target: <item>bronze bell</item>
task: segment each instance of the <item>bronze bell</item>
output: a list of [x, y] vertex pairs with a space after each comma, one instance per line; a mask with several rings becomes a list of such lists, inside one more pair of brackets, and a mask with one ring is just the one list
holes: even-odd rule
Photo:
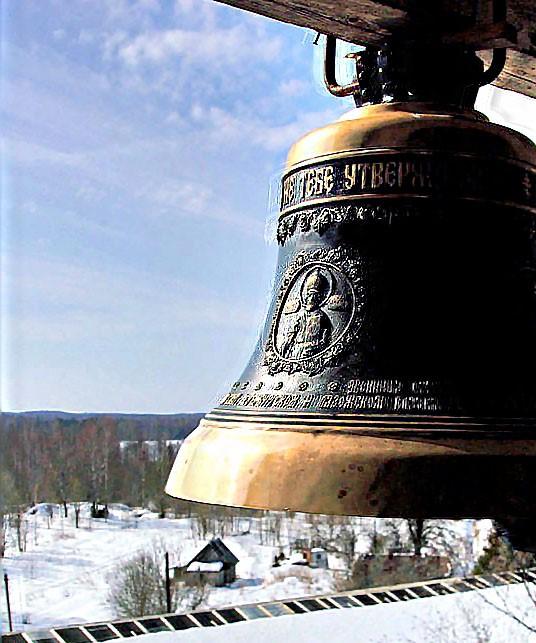
[[[348, 90], [362, 106], [351, 120], [341, 120], [307, 134], [291, 147], [282, 181], [278, 230], [279, 254], [274, 293], [266, 324], [249, 364], [217, 408], [208, 414], [180, 449], [166, 488], [169, 494], [194, 501], [255, 508], [386, 517], [491, 517], [505, 521], [531, 516], [536, 506], [535, 376], [536, 372], [536, 147], [523, 135], [493, 123], [472, 108], [478, 87], [491, 79], [474, 53], [463, 50], [406, 51], [366, 49], [357, 62], [357, 82]], [[326, 74], [333, 93], [345, 93], [333, 80], [334, 41], [328, 40]]]

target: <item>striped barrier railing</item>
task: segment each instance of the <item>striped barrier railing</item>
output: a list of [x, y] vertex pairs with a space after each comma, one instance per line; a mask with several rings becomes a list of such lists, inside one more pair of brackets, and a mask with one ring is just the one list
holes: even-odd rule
[[452, 577], [386, 587], [371, 588], [330, 594], [286, 599], [203, 610], [180, 614], [168, 614], [77, 625], [71, 625], [38, 630], [8, 633], [2, 636], [2, 643], [97, 643], [164, 631], [178, 631], [187, 629], [220, 626], [236, 622], [313, 612], [322, 610], [356, 608], [447, 595], [527, 582], [536, 583], [536, 568], [467, 577]]

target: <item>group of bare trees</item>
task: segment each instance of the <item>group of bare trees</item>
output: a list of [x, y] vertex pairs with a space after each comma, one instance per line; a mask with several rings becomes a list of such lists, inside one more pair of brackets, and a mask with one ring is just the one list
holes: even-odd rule
[[190, 518], [190, 525], [191, 537], [195, 540], [205, 540], [216, 537], [222, 538], [232, 535], [242, 535], [250, 532], [251, 524], [251, 517], [255, 515], [260, 521], [265, 513], [271, 513], [225, 506], [185, 503], [179, 507], [185, 515]]
[[105, 416], [75, 422], [58, 420], [43, 424], [31, 416], [19, 418], [17, 424], [0, 423], [0, 514], [16, 512], [41, 501], [62, 504], [67, 515], [68, 504], [86, 501], [100, 503], [120, 502], [134, 506], [149, 506], [163, 514], [172, 502], [164, 493], [164, 486], [176, 452], [177, 445], [164, 439], [155, 440], [150, 443], [144, 440], [131, 441], [126, 449], [122, 443], [117, 418]]
[[466, 549], [465, 537], [447, 521], [416, 519], [381, 519], [338, 516], [312, 516], [312, 531], [310, 545], [323, 547], [328, 552], [336, 555], [343, 564], [337, 583], [339, 589], [351, 589], [419, 580], [459, 569]]

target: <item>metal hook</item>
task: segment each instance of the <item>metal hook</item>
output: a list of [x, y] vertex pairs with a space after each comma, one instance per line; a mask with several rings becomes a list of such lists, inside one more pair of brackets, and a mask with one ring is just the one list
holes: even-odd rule
[[324, 56], [324, 82], [326, 87], [331, 94], [337, 97], [346, 97], [360, 92], [360, 87], [357, 80], [346, 85], [340, 85], [336, 78], [336, 37], [328, 34], [326, 38]]
[[[507, 53], [505, 48], [499, 48], [493, 50], [492, 60], [488, 69], [484, 72], [478, 85], [483, 86], [492, 82], [497, 78], [503, 69], [506, 61], [506, 57]], [[496, 23], [507, 20], [507, 0], [493, 0], [493, 22]]]
[[479, 86], [483, 86], [491, 83], [497, 78], [503, 69], [506, 61], [506, 48], [493, 49], [493, 55], [492, 60], [488, 69], [484, 71], [479, 82]]

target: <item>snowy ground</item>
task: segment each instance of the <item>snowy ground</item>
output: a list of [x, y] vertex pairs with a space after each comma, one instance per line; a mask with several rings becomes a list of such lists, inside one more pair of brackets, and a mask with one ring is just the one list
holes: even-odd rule
[[[149, 547], [155, 542], [162, 543], [170, 554], [172, 564], [185, 564], [207, 540], [198, 538], [191, 519], [160, 519], [153, 513], [116, 504], [110, 506], [110, 515], [107, 521], [91, 519], [88, 505], [82, 505], [79, 529], [74, 528], [74, 507], [69, 507], [69, 517], [64, 519], [59, 505], [40, 504], [25, 515], [25, 551], [20, 553], [17, 546], [16, 531], [11, 529], [3, 568], [9, 577], [14, 630], [29, 630], [60, 625], [111, 620], [118, 617], [108, 600], [110, 584], [115, 568], [139, 551]], [[217, 607], [332, 592], [341, 561], [330, 555], [330, 570], [318, 570], [290, 565], [275, 569], [270, 565], [281, 547], [270, 544], [259, 545], [258, 520], [253, 519], [237, 529], [237, 535], [225, 536], [224, 541], [238, 557], [237, 573], [238, 579], [231, 587], [212, 589], [205, 602], [205, 607]], [[283, 545], [306, 534], [309, 527], [307, 516], [298, 514], [293, 519], [285, 518], [279, 541]], [[477, 555], [482, 546], [482, 542], [468, 552], [469, 559]], [[364, 521], [363, 542], [357, 546], [366, 548], [368, 538]], [[5, 623], [5, 604], [1, 612]], [[467, 529], [468, 525], [459, 524], [461, 529]], [[249, 529], [250, 533], [238, 535]]]
[[[67, 519], [63, 518], [59, 505], [38, 505], [36, 514], [27, 514], [26, 552], [18, 553], [15, 530], [11, 531], [9, 544], [3, 563], [3, 571], [9, 575], [11, 602], [15, 630], [27, 630], [63, 624], [109, 620], [117, 617], [108, 600], [109, 584], [115, 568], [123, 561], [129, 560], [137, 551], [145, 549], [155, 543], [164, 543], [171, 559], [171, 565], [182, 563], [194, 556], [206, 540], [195, 538], [190, 519], [159, 519], [154, 513], [146, 512], [139, 517], [129, 508], [122, 505], [111, 505], [108, 521], [89, 518], [89, 506], [83, 506], [79, 529], [75, 529], [72, 506]], [[290, 566], [287, 572], [271, 568], [274, 555], [280, 550], [277, 546], [259, 545], [257, 534], [227, 536], [223, 539], [240, 560], [237, 569], [238, 580], [230, 587], [212, 589], [206, 603], [210, 607], [332, 591], [333, 572]], [[49, 519], [49, 508], [53, 509], [53, 518]]]

